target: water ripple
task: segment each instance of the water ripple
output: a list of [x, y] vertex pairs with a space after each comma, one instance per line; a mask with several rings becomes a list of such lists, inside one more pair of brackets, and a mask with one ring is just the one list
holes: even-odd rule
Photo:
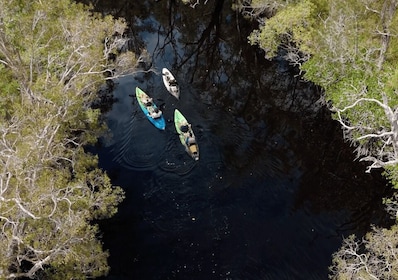
[[[132, 114], [130, 118], [126, 122], [122, 123], [118, 129], [120, 135], [115, 135], [114, 138], [116, 142], [113, 143], [111, 151], [114, 155], [114, 161], [118, 163], [125, 168], [132, 170], [151, 170], [155, 168], [164, 156], [165, 149], [163, 148], [166, 141], [165, 133], [152, 126], [145, 118], [145, 116], [141, 116], [138, 114]], [[154, 137], [158, 138], [157, 141], [148, 141]]]

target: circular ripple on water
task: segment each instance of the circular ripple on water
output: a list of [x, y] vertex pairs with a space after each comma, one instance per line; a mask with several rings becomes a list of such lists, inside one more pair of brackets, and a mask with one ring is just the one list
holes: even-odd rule
[[[114, 133], [113, 142], [111, 151], [114, 155], [114, 160], [126, 169], [137, 170], [153, 170], [164, 157], [165, 150], [164, 147], [167, 142], [167, 135], [166, 131], [161, 131], [153, 126], [145, 117], [138, 114], [132, 114], [130, 119], [123, 123], [121, 123], [117, 129], [113, 129]], [[156, 141], [152, 140], [156, 137]]]
[[186, 152], [184, 148], [181, 144], [177, 133], [171, 132], [166, 143], [164, 150], [164, 158], [159, 163], [159, 167], [163, 172], [175, 174], [179, 176], [183, 176], [188, 174], [197, 166], [198, 162], [192, 159]]
[[194, 128], [200, 152], [200, 158], [197, 162], [189, 156], [184, 147], [180, 142], [178, 135], [175, 131], [171, 131], [165, 148], [164, 159], [159, 163], [159, 167], [163, 172], [175, 174], [179, 176], [184, 176], [192, 173], [193, 169], [199, 169], [197, 173], [212, 173], [218, 169], [223, 165], [223, 162], [215, 136], [210, 131], [199, 126], [195, 126]]

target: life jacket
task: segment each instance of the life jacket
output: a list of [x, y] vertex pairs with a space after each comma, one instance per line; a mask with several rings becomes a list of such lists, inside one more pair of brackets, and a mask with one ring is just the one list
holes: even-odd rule
[[192, 154], [196, 154], [197, 152], [197, 146], [193, 144], [189, 146], [189, 149]]

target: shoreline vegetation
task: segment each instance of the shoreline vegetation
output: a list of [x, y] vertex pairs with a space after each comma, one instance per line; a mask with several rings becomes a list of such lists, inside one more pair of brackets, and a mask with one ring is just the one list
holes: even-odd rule
[[[98, 168], [98, 158], [86, 152], [84, 147], [95, 143], [106, 128], [100, 120], [100, 109], [92, 106], [98, 99], [97, 91], [106, 81], [134, 72], [139, 59], [126, 48], [127, 38], [123, 36], [127, 26], [124, 20], [93, 13], [91, 7], [64, 0], [18, 1], [0, 0], [0, 103], [0, 262], [0, 279], [34, 278], [41, 279], [86, 279], [106, 275], [109, 269], [107, 262], [108, 253], [103, 250], [95, 220], [109, 218], [117, 212], [117, 206], [124, 198], [123, 189], [112, 185], [107, 174]], [[236, 0], [233, 5], [246, 17], [260, 24], [247, 40], [262, 49], [269, 60], [281, 55], [300, 70], [303, 78], [322, 87], [324, 91], [324, 102], [343, 129], [345, 139], [355, 145], [358, 159], [368, 163], [367, 172], [381, 168], [394, 189], [398, 189], [398, 71], [396, 64], [398, 57], [398, 20], [396, 0], [373, 1], [369, 0], [300, 0], [296, 1], [276, 0]], [[354, 235], [344, 239], [341, 249], [334, 254], [329, 277], [333, 279], [396, 279], [398, 274], [398, 225], [387, 228], [375, 228], [359, 241]], [[398, 212], [398, 193], [385, 199], [386, 210], [396, 219]], [[181, 0], [195, 9], [208, 2]]]
[[103, 250], [95, 220], [109, 218], [117, 212], [117, 207], [124, 197], [123, 189], [112, 185], [107, 174], [98, 168], [98, 158], [86, 152], [84, 147], [95, 143], [106, 127], [100, 120], [100, 108], [94, 109], [93, 104], [98, 101], [98, 90], [106, 81], [133, 72], [137, 61], [134, 54], [126, 50], [127, 39], [123, 35], [127, 25], [123, 20], [92, 13], [90, 7], [67, 0], [18, 1], [0, 0], [0, 117], [0, 279], [34, 278], [39, 279], [85, 279], [106, 275], [109, 269], [107, 262], [108, 252]]
[[[398, 70], [396, 63], [398, 56], [398, 16], [397, 12], [398, 2], [394, 0], [373, 1], [369, 0], [301, 0], [297, 1], [239, 0], [233, 5], [248, 19], [258, 21], [260, 27], [247, 38], [251, 44], [259, 46], [264, 52], [265, 57], [269, 59], [281, 56], [293, 66], [298, 67], [303, 78], [322, 87], [324, 91], [324, 105], [328, 106], [334, 119], [340, 123], [345, 139], [354, 145], [358, 161], [367, 162], [366, 172], [371, 172], [375, 169], [382, 169], [384, 177], [390, 182], [394, 190], [398, 189]], [[334, 253], [329, 275], [329, 279], [396, 279], [398, 275], [398, 225], [388, 228], [374, 228], [362, 239], [352, 236], [345, 238], [340, 249]], [[396, 220], [398, 216], [398, 195], [395, 190], [393, 197], [385, 198], [386, 211]]]

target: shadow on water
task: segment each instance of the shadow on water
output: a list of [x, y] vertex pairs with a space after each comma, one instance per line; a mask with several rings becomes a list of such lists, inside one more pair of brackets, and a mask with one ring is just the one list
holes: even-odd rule
[[[326, 279], [332, 253], [339, 248], [343, 236], [353, 233], [363, 234], [371, 223], [380, 224], [389, 221], [382, 209], [381, 198], [388, 188], [379, 175], [367, 175], [363, 165], [353, 161], [352, 148], [342, 140], [339, 128], [321, 102], [319, 89], [301, 80], [297, 73], [282, 60], [267, 62], [257, 48], [249, 46], [246, 38], [252, 26], [231, 9], [231, 1], [209, 1], [192, 9], [173, 1], [97, 1], [96, 9], [126, 18], [130, 24], [131, 47], [139, 53], [144, 46], [150, 54], [154, 72], [140, 73], [120, 79], [114, 86], [115, 103], [106, 115], [111, 135], [102, 139], [98, 151], [101, 166], [109, 173], [113, 183], [124, 188], [127, 196], [115, 218], [100, 223], [103, 234], [104, 246], [109, 249], [111, 272], [105, 279], [235, 279], [241, 280], [276, 279]], [[172, 119], [175, 107], [179, 109], [192, 124], [198, 139], [201, 155], [199, 162], [192, 161], [179, 142]], [[147, 92], [162, 109], [167, 122], [165, 131], [158, 130], [145, 118], [136, 101], [134, 94], [136, 85]], [[166, 91], [159, 74], [162, 67], [170, 68], [181, 86], [181, 97], [178, 101]]]

